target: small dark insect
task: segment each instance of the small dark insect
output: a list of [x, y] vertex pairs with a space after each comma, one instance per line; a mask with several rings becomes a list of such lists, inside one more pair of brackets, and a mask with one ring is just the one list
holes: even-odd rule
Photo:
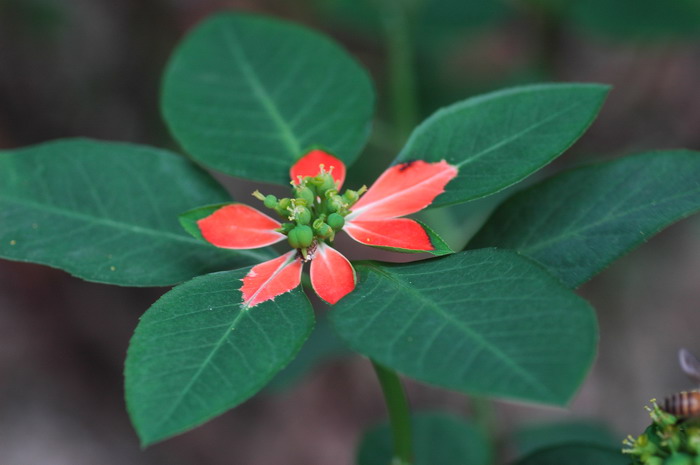
[[[684, 391], [671, 395], [665, 399], [662, 408], [666, 412], [681, 418], [689, 418], [700, 417], [700, 390], [693, 390], [689, 391]], [[700, 383], [700, 361], [686, 349], [680, 349], [679, 354], [679, 361], [682, 369], [695, 383]]]
[[402, 172], [409, 168], [415, 163], [418, 161], [414, 159], [415, 160], [410, 160], [399, 165], [399, 172]]

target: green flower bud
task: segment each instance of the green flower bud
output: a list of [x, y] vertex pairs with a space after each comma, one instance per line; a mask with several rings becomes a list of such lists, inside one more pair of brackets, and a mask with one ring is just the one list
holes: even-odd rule
[[275, 206], [275, 210], [279, 215], [284, 216], [288, 216], [288, 208], [291, 204], [291, 200], [288, 198], [283, 198], [278, 201], [276, 208]]
[[321, 221], [316, 220], [313, 225], [314, 232], [318, 238], [319, 237], [325, 239], [332, 237], [334, 233], [333, 229], [327, 224]]
[[337, 189], [337, 186], [332, 176], [328, 173], [323, 173], [310, 179], [310, 182], [317, 188], [317, 192], [322, 195], [327, 191], [333, 189]]
[[292, 229], [288, 234], [288, 241], [291, 247], [297, 249], [309, 247], [313, 241], [314, 236], [311, 227], [307, 225], [300, 225]]
[[327, 206], [330, 211], [335, 212], [342, 211], [346, 205], [341, 196], [337, 195], [333, 195], [328, 199]]
[[294, 209], [294, 218], [298, 225], [305, 225], [310, 223], [311, 219], [311, 212], [307, 207], [299, 206]]
[[268, 208], [273, 209], [277, 206], [278, 202], [277, 198], [273, 195], [267, 195], [264, 199], [264, 206]]
[[327, 222], [328, 224], [333, 230], [337, 231], [343, 228], [345, 221], [343, 216], [337, 213], [331, 213], [328, 217]]
[[284, 234], [288, 234], [296, 225], [295, 223], [287, 222], [286, 222], [281, 225], [281, 227], [277, 229]]
[[300, 187], [296, 189], [296, 197], [304, 200], [307, 206], [313, 206], [316, 196], [314, 192], [308, 187], [304, 186], [300, 186]]
[[342, 196], [345, 202], [349, 205], [353, 205], [359, 199], [359, 195], [357, 191], [351, 190], [349, 189], [344, 192], [343, 196]]

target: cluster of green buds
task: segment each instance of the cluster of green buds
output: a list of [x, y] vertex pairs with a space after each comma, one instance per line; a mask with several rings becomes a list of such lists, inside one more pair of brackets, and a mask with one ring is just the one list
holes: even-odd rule
[[652, 400], [652, 407], [646, 407], [652, 419], [652, 423], [639, 437], [635, 438], [630, 435], [623, 441], [624, 447], [622, 452], [629, 455], [632, 460], [632, 464], [657, 465], [700, 465], [700, 426], [697, 419], [681, 419], [664, 411], [657, 405], [656, 401]]
[[273, 195], [265, 195], [256, 190], [252, 195], [262, 201], [265, 207], [275, 211], [284, 221], [278, 231], [286, 235], [291, 248], [299, 249], [304, 259], [311, 259], [309, 253], [318, 241], [333, 242], [336, 233], [342, 229], [345, 223], [345, 218], [350, 212], [351, 207], [356, 203], [361, 195], [367, 190], [366, 185], [356, 191], [348, 189], [341, 195], [338, 191], [338, 187], [330, 171], [326, 171], [322, 164], [320, 173], [315, 176], [299, 177], [297, 182], [292, 182], [294, 197], [279, 199]]

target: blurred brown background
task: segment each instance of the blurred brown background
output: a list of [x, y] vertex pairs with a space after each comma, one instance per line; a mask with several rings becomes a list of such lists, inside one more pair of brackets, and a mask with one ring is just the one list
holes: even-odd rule
[[[142, 451], [126, 415], [122, 389], [122, 367], [128, 341], [139, 317], [165, 289], [127, 289], [87, 283], [46, 267], [0, 261], [0, 465], [221, 464], [351, 464], [362, 429], [384, 418], [383, 403], [369, 363], [356, 356], [327, 361], [289, 388], [266, 392], [197, 430]], [[61, 137], [81, 136], [143, 143], [176, 149], [159, 117], [158, 102], [160, 73], [175, 42], [205, 15], [227, 8], [256, 11], [301, 22], [331, 35], [369, 68], [377, 84], [379, 102], [376, 129], [368, 151], [377, 156], [361, 161], [354, 177], [369, 180], [395, 155], [398, 141], [392, 137], [385, 40], [369, 20], [353, 20], [330, 2], [187, 0], [0, 0], [0, 148], [13, 148]], [[584, 20], [570, 24], [546, 12], [547, 1], [512, 0], [505, 9], [486, 9], [482, 19], [453, 26], [452, 33], [437, 40], [437, 35], [415, 36], [415, 66], [421, 118], [449, 102], [502, 86], [537, 81], [592, 81], [612, 84], [615, 88], [594, 126], [550, 171], [577, 163], [653, 149], [684, 148], [700, 150], [700, 35], [667, 33], [615, 34], [615, 27], [588, 27]], [[700, 219], [692, 218], [670, 228], [583, 287], [581, 292], [598, 310], [601, 329], [599, 359], [569, 411], [496, 402], [497, 436], [503, 458], [513, 452], [507, 434], [528, 422], [575, 417], [592, 418], [605, 423], [620, 437], [641, 431], [648, 423], [643, 407], [650, 399], [694, 386], [679, 371], [675, 352], [683, 346], [700, 355]], [[467, 397], [412, 383], [408, 387], [415, 407], [448, 409], [468, 418], [471, 407]], [[435, 11], [449, 12], [451, 1]], [[227, 179], [227, 184], [236, 191], [238, 182]], [[435, 43], [419, 37], [436, 37]]]

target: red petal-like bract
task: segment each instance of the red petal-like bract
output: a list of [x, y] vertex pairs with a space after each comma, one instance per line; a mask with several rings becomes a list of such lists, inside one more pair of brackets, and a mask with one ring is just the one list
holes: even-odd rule
[[311, 262], [310, 275], [311, 283], [314, 290], [319, 297], [330, 304], [334, 304], [346, 295], [354, 290], [356, 281], [355, 271], [350, 263], [343, 255], [333, 248], [323, 243], [319, 243]]
[[395, 218], [417, 212], [433, 202], [434, 198], [443, 192], [446, 184], [457, 175], [458, 171], [456, 167], [449, 164], [445, 161], [430, 163], [421, 160], [417, 160], [393, 166], [386, 170], [352, 208], [352, 212], [347, 219], [364, 219]]
[[297, 251], [293, 250], [285, 254], [272, 260], [267, 261], [254, 266], [242, 280], [243, 284], [241, 291], [243, 295], [243, 304], [248, 307], [252, 307], [260, 303], [274, 298], [295, 288], [300, 284], [302, 267], [302, 262], [297, 256]]
[[342, 161], [319, 149], [311, 151], [296, 162], [290, 169], [290, 178], [297, 185], [299, 181], [299, 176], [304, 177], [309, 176], [313, 177], [320, 173], [320, 165], [324, 165], [324, 170], [331, 173], [333, 178], [336, 182], [339, 190], [344, 181], [346, 173], [346, 167]]
[[415, 221], [407, 218], [392, 218], [394, 219], [370, 220], [352, 220], [345, 225], [344, 230], [350, 237], [359, 242], [366, 245], [381, 247], [386, 247], [419, 251], [426, 251], [435, 250], [428, 235], [421, 225]]
[[232, 249], [251, 249], [270, 245], [285, 239], [285, 235], [274, 230], [282, 225], [279, 222], [255, 209], [243, 204], [231, 204], [218, 209], [212, 214], [197, 221], [198, 225], [203, 237], [212, 244], [218, 247]]

